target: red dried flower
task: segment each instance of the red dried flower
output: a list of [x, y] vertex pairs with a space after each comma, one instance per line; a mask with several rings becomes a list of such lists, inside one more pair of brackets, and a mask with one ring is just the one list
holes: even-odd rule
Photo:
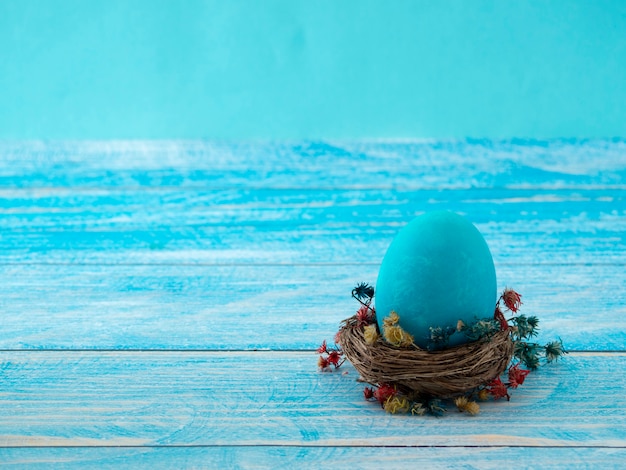
[[510, 367], [508, 372], [509, 380], [509, 386], [513, 388], [517, 388], [517, 386], [523, 384], [526, 377], [530, 372], [529, 370], [521, 369], [519, 368], [520, 364], [519, 363]]
[[365, 387], [364, 391], [363, 391], [365, 399], [368, 400], [373, 399], [374, 397], [374, 390], [370, 387]]
[[374, 318], [372, 310], [367, 305], [363, 305], [356, 313], [357, 320], [359, 325], [367, 325], [372, 323]]
[[326, 340], [324, 340], [320, 347], [315, 351], [320, 354], [328, 352], [327, 349], [327, 344]]
[[494, 314], [494, 319], [497, 320], [500, 324], [500, 326], [503, 331], [508, 329], [509, 325], [503, 313], [500, 309], [499, 306], [496, 306]]
[[330, 364], [334, 365], [336, 368], [340, 366], [341, 358], [341, 354], [337, 351], [330, 351], [327, 360]]
[[387, 399], [396, 395], [397, 391], [395, 387], [391, 385], [383, 383], [379, 386], [377, 390], [374, 391], [373, 395], [379, 402], [382, 406], [387, 400]]
[[508, 309], [515, 313], [519, 310], [520, 305], [522, 304], [521, 299], [521, 295], [516, 292], [512, 289], [506, 288], [502, 294], [502, 298], [505, 304]]
[[487, 387], [488, 392], [496, 399], [507, 397], [507, 402], [510, 398], [507, 387], [501, 380], [498, 376], [488, 384]]
[[326, 357], [320, 356], [318, 360], [318, 367], [322, 370], [326, 370], [330, 365], [330, 363]]

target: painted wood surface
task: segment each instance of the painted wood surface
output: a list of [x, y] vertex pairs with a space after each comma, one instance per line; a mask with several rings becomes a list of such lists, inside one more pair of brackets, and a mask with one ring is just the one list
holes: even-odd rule
[[[617, 140], [585, 142], [564, 141], [462, 142], [243, 143], [165, 142], [0, 143], [0, 464], [79, 467], [332, 468], [472, 467], [479, 468], [541, 467], [548, 468], [622, 467], [626, 455], [625, 370], [626, 360], [626, 142]], [[500, 288], [511, 285], [524, 294], [523, 312], [541, 317], [541, 341], [561, 336], [572, 353], [561, 362], [532, 374], [509, 402], [485, 403], [480, 415], [472, 418], [453, 412], [443, 418], [392, 416], [362, 399], [362, 387], [350, 365], [341, 368], [348, 373], [319, 374], [313, 349], [324, 339], [332, 339], [340, 321], [356, 309], [348, 294], [357, 281], [374, 282], [380, 261], [394, 234], [415, 215], [442, 207], [466, 214], [484, 234], [494, 255]]]
[[[378, 266], [373, 264], [261, 265], [69, 265], [13, 264], [3, 267], [4, 279], [0, 287], [0, 302], [4, 317], [0, 337], [0, 349], [198, 349], [205, 350], [244, 349], [316, 349], [324, 338], [331, 340], [343, 319], [355, 313], [358, 305], [349, 295], [357, 280], [375, 282]], [[570, 350], [626, 350], [626, 329], [621, 327], [626, 316], [626, 271], [622, 265], [569, 265], [557, 264], [538, 267], [500, 265], [498, 271], [501, 287], [513, 286], [523, 294], [522, 312], [539, 315], [540, 321], [539, 341], [549, 341], [561, 335]]]
[[14, 352], [9, 363], [3, 364], [3, 405], [13, 411], [0, 419], [0, 446], [89, 446], [218, 445], [363, 446], [446, 446], [623, 447], [626, 434], [626, 395], [626, 353], [573, 353], [562, 363], [546, 366], [532, 374], [522, 386], [512, 392], [511, 401], [485, 402], [478, 416], [472, 417], [452, 410], [443, 418], [385, 414], [378, 404], [366, 402], [363, 397], [363, 384], [356, 381], [358, 375], [350, 365], [334, 373], [317, 373], [315, 354], [302, 352]]

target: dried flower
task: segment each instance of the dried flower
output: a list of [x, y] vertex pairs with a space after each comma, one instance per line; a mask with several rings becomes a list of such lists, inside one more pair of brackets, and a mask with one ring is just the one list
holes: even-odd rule
[[440, 349], [448, 345], [450, 336], [456, 332], [455, 328], [449, 327], [445, 328], [439, 327], [429, 327], [430, 335], [428, 341], [427, 350], [433, 350]]
[[437, 399], [430, 399], [426, 404], [427, 409], [432, 415], [437, 416], [442, 416], [445, 411], [446, 411], [445, 407], [443, 407], [441, 400]]
[[364, 339], [367, 345], [372, 345], [378, 340], [379, 336], [377, 329], [377, 325], [375, 324], [370, 324], [372, 325], [365, 326], [363, 330]]
[[316, 351], [321, 354], [318, 360], [318, 367], [323, 371], [328, 371], [331, 365], [335, 367], [335, 369], [339, 368], [345, 360], [343, 357], [343, 352], [339, 347], [334, 348], [328, 347], [326, 340], [324, 340], [321, 345]]
[[394, 325], [390, 326], [384, 325], [383, 328], [383, 336], [385, 340], [394, 346], [399, 347], [407, 347], [412, 345], [414, 340], [413, 336], [406, 332], [398, 325]]
[[477, 415], [480, 411], [480, 406], [474, 401], [469, 401], [465, 408], [465, 411], [469, 414], [473, 416]]
[[553, 341], [544, 346], [546, 361], [549, 363], [557, 360], [562, 356], [568, 352], [565, 350], [561, 339]]
[[365, 387], [363, 393], [364, 393], [364, 397], [366, 400], [370, 400], [374, 398], [375, 398], [373, 388], [369, 387]]
[[477, 394], [478, 399], [482, 401], [486, 401], [488, 399], [489, 395], [489, 393], [487, 389], [481, 389]]
[[464, 408], [467, 404], [469, 400], [464, 396], [459, 396], [461, 397], [457, 397], [454, 401], [455, 404], [459, 410], [459, 411], [463, 411]]
[[521, 295], [512, 289], [506, 288], [502, 294], [502, 298], [507, 308], [511, 311], [515, 313], [519, 310], [519, 308], [522, 303], [521, 299]]
[[386, 326], [391, 326], [396, 325], [399, 321], [399, 316], [395, 311], [391, 311], [389, 315], [383, 319], [383, 325]]
[[361, 303], [364, 304], [363, 300], [368, 306], [374, 296], [374, 288], [366, 283], [359, 283], [352, 291], [352, 296]]
[[[489, 341], [497, 333], [502, 330], [499, 322], [493, 319], [484, 319], [477, 321], [468, 327], [466, 325], [463, 329], [463, 332], [470, 341], [478, 341], [476, 340]], [[433, 333], [431, 328], [431, 337]]]
[[539, 365], [539, 346], [535, 343], [528, 343], [521, 341], [515, 343], [514, 351], [514, 355], [527, 367], [532, 370], [536, 370]]
[[455, 404], [460, 411], [469, 413], [471, 415], [475, 415], [479, 413], [480, 407], [476, 402], [468, 400], [467, 397], [462, 396], [455, 399]]
[[487, 387], [488, 392], [496, 399], [507, 397], [507, 402], [510, 398], [507, 387], [501, 380], [498, 376], [488, 384]]
[[318, 367], [323, 371], [327, 370], [329, 368], [330, 364], [330, 363], [326, 357], [320, 356], [318, 360]]
[[343, 355], [338, 351], [334, 350], [329, 353], [329, 354], [327, 359], [329, 363], [333, 365], [337, 368], [343, 363], [343, 361], [341, 357]]
[[517, 328], [517, 335], [519, 339], [525, 339], [530, 338], [538, 334], [538, 325], [539, 321], [536, 316], [527, 317], [524, 315], [520, 315], [512, 318], [512, 320]]
[[359, 327], [361, 325], [367, 325], [372, 324], [375, 318], [375, 315], [372, 309], [371, 309], [366, 305], [362, 305], [360, 309], [358, 310], [356, 315]]
[[375, 390], [373, 395], [379, 402], [382, 405], [391, 397], [396, 395], [397, 391], [395, 387], [388, 384], [384, 383], [379, 385], [379, 387]]
[[411, 407], [410, 410], [411, 414], [414, 415], [422, 416], [425, 414], [426, 410], [422, 403], [418, 402], [414, 402]]
[[405, 413], [409, 411], [410, 403], [405, 397], [397, 396], [398, 395], [389, 397], [384, 403], [383, 407], [386, 411], [392, 414], [401, 413]]
[[520, 364], [518, 363], [509, 368], [508, 374], [509, 382], [509, 387], [516, 388], [523, 383], [526, 377], [530, 372], [530, 370], [522, 369], [519, 368]]

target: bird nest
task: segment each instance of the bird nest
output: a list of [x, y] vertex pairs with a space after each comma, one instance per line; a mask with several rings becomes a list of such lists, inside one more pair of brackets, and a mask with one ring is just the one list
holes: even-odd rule
[[373, 384], [387, 383], [421, 396], [450, 397], [472, 391], [496, 378], [507, 369], [514, 352], [514, 344], [508, 329], [496, 332], [488, 341], [480, 340], [437, 351], [428, 351], [413, 345], [409, 347], [395, 347], [379, 337], [372, 344], [368, 344], [364, 336], [364, 328], [355, 315], [343, 321], [337, 337], [345, 356], [360, 374], [363, 381]]

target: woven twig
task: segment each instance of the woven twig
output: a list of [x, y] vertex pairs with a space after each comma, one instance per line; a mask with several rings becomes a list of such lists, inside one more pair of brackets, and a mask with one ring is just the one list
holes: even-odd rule
[[364, 381], [374, 385], [384, 383], [393, 384], [422, 396], [449, 397], [471, 391], [499, 376], [506, 368], [512, 357], [514, 344], [510, 337], [509, 331], [499, 331], [488, 341], [477, 341], [439, 351], [430, 352], [416, 347], [408, 348], [400, 348], [392, 346], [379, 337], [373, 345], [366, 344], [363, 334], [363, 327], [358, 325], [356, 315], [344, 321], [339, 331], [339, 341], [345, 355], [360, 374]]

